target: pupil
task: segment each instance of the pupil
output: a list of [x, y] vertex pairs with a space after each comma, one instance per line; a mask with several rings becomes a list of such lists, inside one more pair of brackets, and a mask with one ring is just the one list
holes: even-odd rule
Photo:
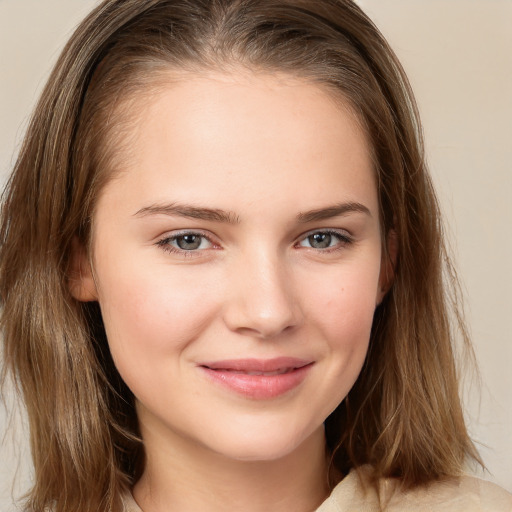
[[326, 233], [315, 233], [309, 237], [309, 241], [312, 247], [317, 248], [325, 248], [329, 247], [331, 243], [332, 237], [330, 234]]
[[176, 242], [180, 249], [187, 250], [191, 250], [199, 248], [201, 241], [201, 237], [197, 235], [190, 234], [188, 235], [183, 235], [177, 238]]

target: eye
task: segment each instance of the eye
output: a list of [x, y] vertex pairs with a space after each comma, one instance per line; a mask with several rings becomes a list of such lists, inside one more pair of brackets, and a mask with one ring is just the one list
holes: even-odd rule
[[157, 244], [166, 250], [172, 252], [191, 252], [205, 250], [213, 247], [212, 242], [204, 235], [200, 233], [190, 232], [184, 232], [171, 236], [167, 237], [157, 242]]
[[331, 230], [325, 230], [323, 231], [318, 231], [307, 234], [304, 238], [300, 240], [298, 245], [302, 247], [317, 249], [319, 250], [332, 249], [347, 245], [353, 241], [347, 233]]

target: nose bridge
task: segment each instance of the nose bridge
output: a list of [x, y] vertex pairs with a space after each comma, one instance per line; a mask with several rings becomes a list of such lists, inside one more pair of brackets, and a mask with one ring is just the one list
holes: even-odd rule
[[259, 246], [251, 251], [241, 253], [232, 269], [234, 273], [229, 279], [231, 287], [225, 313], [225, 320], [230, 329], [246, 334], [264, 338], [275, 336], [287, 329], [297, 326], [301, 318], [298, 298], [294, 292], [294, 285], [289, 267], [284, 256], [281, 256], [276, 248]]

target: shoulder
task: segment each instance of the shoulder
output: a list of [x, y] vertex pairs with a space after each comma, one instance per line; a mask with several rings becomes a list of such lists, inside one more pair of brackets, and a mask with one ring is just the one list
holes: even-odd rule
[[[390, 506], [393, 502], [395, 508], [389, 509], [399, 511], [405, 506], [404, 510], [432, 511], [475, 512], [512, 512], [512, 495], [500, 487], [490, 482], [471, 476], [462, 476], [462, 477], [443, 480], [424, 487], [406, 492], [399, 492], [391, 497]], [[411, 507], [416, 503], [416, 508]]]
[[395, 479], [382, 479], [376, 489], [365, 482], [365, 469], [358, 472], [352, 471], [333, 491], [331, 495], [316, 512], [440, 512], [512, 512], [512, 495], [497, 485], [472, 476], [465, 476], [447, 479], [407, 491], [400, 490]]

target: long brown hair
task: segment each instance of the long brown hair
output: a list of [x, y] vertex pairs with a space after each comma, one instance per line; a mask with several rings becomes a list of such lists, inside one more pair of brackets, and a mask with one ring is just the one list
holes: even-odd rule
[[112, 363], [98, 305], [79, 303], [70, 296], [68, 282], [73, 241], [79, 239], [87, 248], [94, 204], [103, 186], [115, 170], [115, 158], [129, 149], [122, 132], [126, 122], [134, 122], [135, 94], [150, 94], [163, 70], [175, 69], [202, 73], [208, 69], [227, 70], [241, 66], [253, 71], [282, 72], [326, 85], [350, 103], [364, 127], [371, 144], [380, 200], [382, 233], [396, 233], [398, 252], [393, 287], [376, 311], [366, 364], [349, 395], [326, 421], [327, 442], [337, 474], [344, 474], [352, 468], [370, 463], [374, 477], [397, 476], [407, 488], [460, 472], [467, 456], [479, 459], [466, 431], [458, 393], [458, 381], [452, 345], [456, 330], [468, 348], [468, 339], [457, 306], [457, 281], [445, 251], [438, 205], [425, 164], [418, 113], [406, 76], [384, 38], [364, 13], [350, 0], [106, 0], [83, 21], [63, 51], [35, 110], [13, 173], [4, 193], [0, 231], [0, 290], [5, 368], [11, 372], [23, 395], [29, 416], [35, 483], [26, 503], [28, 511], [120, 511], [120, 495], [139, 478], [143, 465], [143, 450], [131, 395]]

